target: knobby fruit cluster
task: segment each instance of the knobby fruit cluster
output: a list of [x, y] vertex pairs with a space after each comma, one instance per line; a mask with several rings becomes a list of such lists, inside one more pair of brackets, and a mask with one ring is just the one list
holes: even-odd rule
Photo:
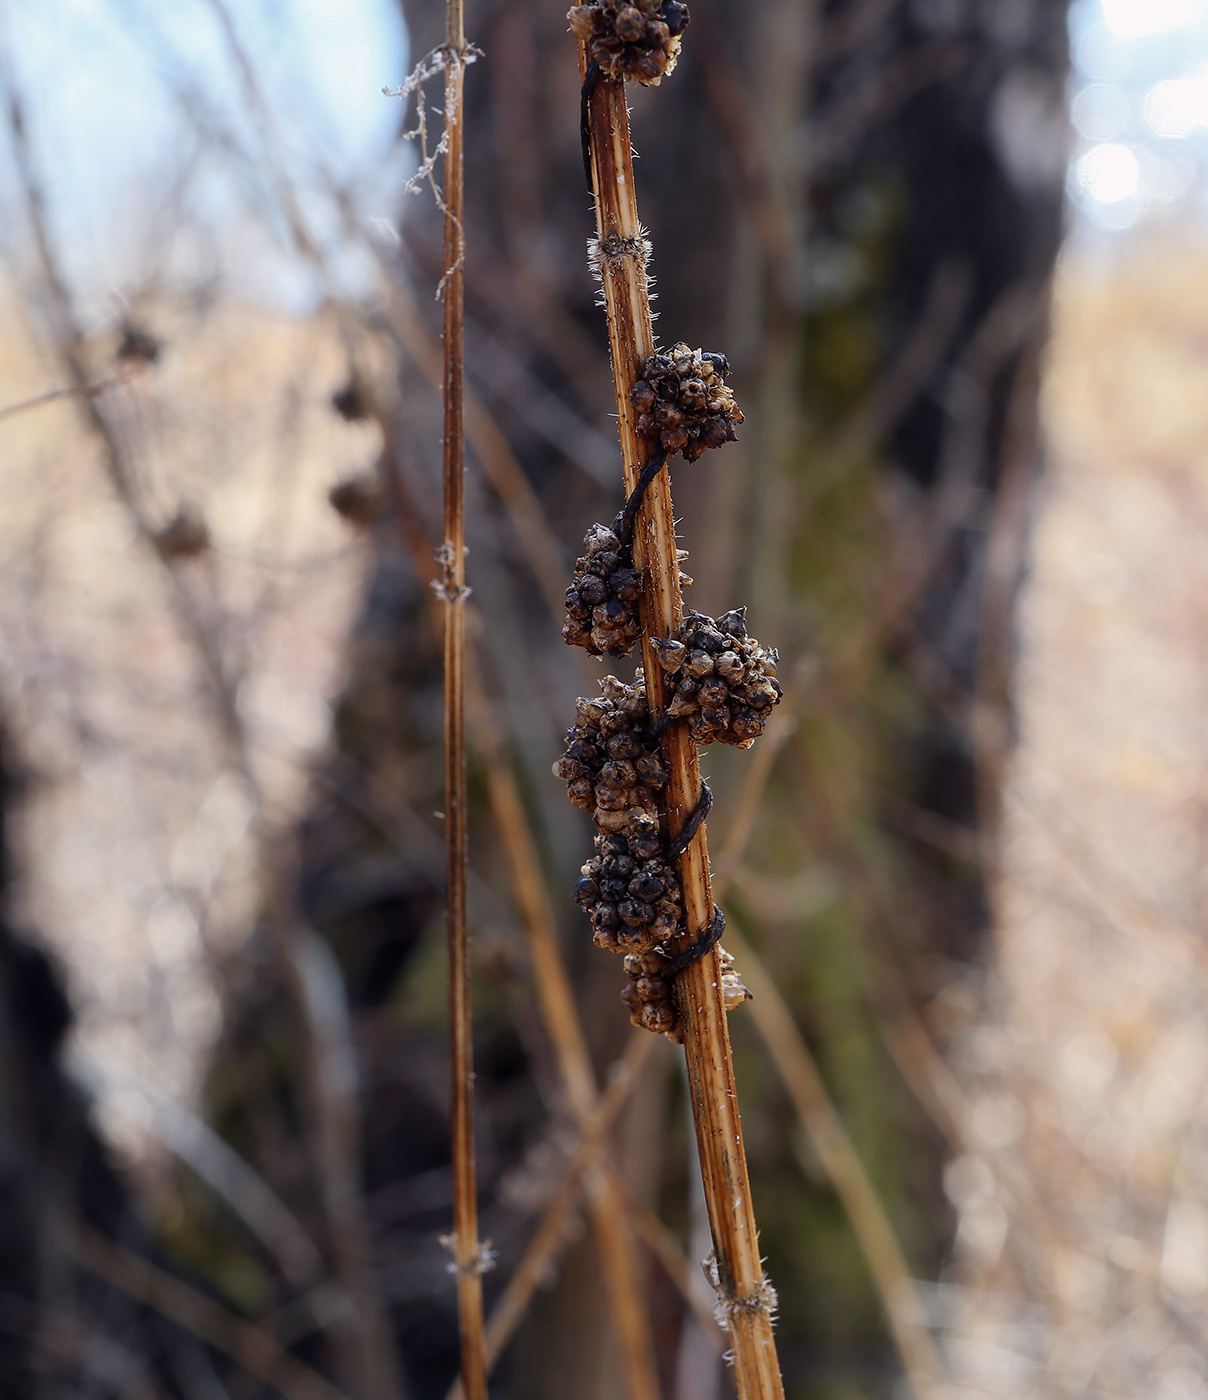
[[613, 530], [600, 524], [594, 524], [584, 537], [585, 554], [576, 561], [573, 581], [565, 597], [567, 613], [562, 634], [568, 644], [584, 647], [592, 655], [609, 655], [619, 659], [629, 654], [641, 632], [638, 607], [643, 582], [642, 573], [632, 567], [632, 557]]
[[[696, 949], [672, 953], [686, 933], [683, 894], [675, 863], [692, 826], [699, 825], [712, 798], [704, 788], [701, 811], [694, 813], [675, 844], [667, 841], [666, 773], [659, 739], [668, 726], [682, 720], [698, 745], [721, 742], [749, 749], [783, 695], [776, 677], [778, 655], [748, 635], [743, 607], [717, 617], [689, 612], [674, 637], [651, 638], [651, 646], [672, 687], [664, 714], [651, 716], [641, 666], [630, 685], [609, 674], [600, 681], [600, 696], [579, 698], [564, 752], [552, 767], [573, 805], [592, 815], [596, 830], [593, 856], [582, 866], [574, 897], [590, 918], [595, 945], [624, 955], [628, 983], [622, 995], [634, 1024], [681, 1042], [683, 1034], [675, 993], [676, 974], [712, 947], [724, 923], [719, 917]], [[727, 384], [726, 357], [677, 345], [669, 353], [650, 356], [631, 396], [640, 413], [638, 429], [655, 443], [637, 488], [611, 528], [596, 523], [587, 533], [567, 596], [563, 639], [596, 655], [627, 656], [640, 638], [643, 573], [634, 567], [629, 536], [641, 495], [670, 455], [679, 453], [691, 460], [731, 439], [742, 415]], [[727, 1011], [750, 996], [723, 948], [721, 992]]]
[[669, 716], [688, 719], [690, 734], [698, 744], [724, 743], [743, 749], [749, 748], [763, 732], [772, 710], [782, 697], [782, 689], [776, 678], [778, 650], [766, 650], [746, 632], [745, 608], [732, 610], [715, 619], [700, 613], [688, 613], [676, 637], [651, 639], [660, 666], [675, 689], [666, 711]]
[[578, 5], [569, 10], [568, 19], [574, 35], [587, 45], [592, 59], [607, 79], [631, 79], [648, 86], [657, 86], [675, 67], [680, 47], [680, 38], [689, 21], [688, 6], [678, 0], [626, 0]]
[[695, 461], [706, 450], [736, 440], [735, 427], [743, 422], [743, 416], [726, 381], [730, 370], [725, 355], [690, 349], [685, 343], [677, 343], [669, 352], [652, 354], [646, 361], [643, 378], [634, 385], [630, 396], [639, 414], [635, 428], [644, 435], [658, 440], [669, 455], [682, 454], [687, 461]]

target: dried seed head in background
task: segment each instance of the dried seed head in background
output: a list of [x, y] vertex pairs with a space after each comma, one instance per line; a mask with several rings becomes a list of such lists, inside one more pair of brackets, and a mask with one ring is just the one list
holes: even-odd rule
[[705, 450], [736, 439], [735, 427], [743, 422], [743, 415], [725, 381], [730, 371], [725, 355], [693, 350], [680, 342], [664, 353], [657, 353], [647, 358], [643, 377], [634, 385], [630, 396], [639, 413], [637, 431], [660, 442], [670, 456], [680, 452], [688, 462], [696, 460]]
[[146, 366], [156, 363], [159, 359], [164, 346], [160, 339], [145, 329], [129, 321], [124, 321], [121, 330], [121, 338], [114, 352], [116, 361], [127, 364]]
[[576, 560], [574, 579], [566, 595], [567, 615], [561, 636], [569, 644], [583, 647], [592, 655], [606, 654], [618, 658], [628, 655], [641, 632], [638, 609], [642, 586], [642, 571], [632, 569], [630, 551], [622, 548], [616, 533], [597, 523], [584, 536], [585, 555]]
[[689, 22], [688, 6], [678, 0], [627, 0], [602, 2], [572, 7], [567, 17], [574, 35], [588, 45], [591, 56], [608, 79], [633, 79], [644, 85], [655, 86], [674, 69], [680, 46], [680, 37]]
[[361, 421], [371, 417], [371, 408], [368, 396], [362, 383], [354, 376], [341, 388], [331, 395], [331, 406], [345, 421]]
[[154, 544], [161, 558], [166, 560], [198, 557], [209, 549], [211, 542], [207, 524], [200, 510], [195, 506], [186, 504], [181, 506], [173, 518], [154, 535]]
[[328, 501], [336, 512], [355, 525], [367, 527], [381, 519], [385, 511], [385, 504], [380, 483], [374, 474], [367, 472], [343, 480], [332, 486], [328, 493]]
[[732, 610], [715, 619], [699, 613], [687, 613], [676, 639], [651, 639], [660, 665], [675, 688], [667, 707], [668, 715], [687, 718], [691, 735], [699, 745], [721, 742], [748, 749], [763, 732], [773, 707], [780, 702], [783, 691], [776, 677], [778, 651], [765, 649], [746, 633], [745, 608]]

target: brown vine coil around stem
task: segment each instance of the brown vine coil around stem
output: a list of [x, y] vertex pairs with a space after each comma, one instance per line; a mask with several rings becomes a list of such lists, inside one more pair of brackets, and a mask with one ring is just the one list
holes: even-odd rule
[[[681, 973], [676, 988], [684, 1027], [687, 1070], [705, 1195], [714, 1244], [713, 1273], [721, 1313], [729, 1326], [739, 1400], [783, 1400], [772, 1322], [774, 1296], [763, 1272], [743, 1146], [724, 1000], [722, 962], [716, 947]], [[587, 119], [598, 234], [593, 247], [606, 309], [627, 493], [633, 491], [649, 454], [648, 440], [637, 431], [638, 411], [630, 397], [654, 348], [647, 280], [649, 244], [638, 220], [627, 107], [623, 84], [602, 77], [587, 95]], [[668, 690], [650, 638], [675, 636], [682, 622], [678, 559], [668, 475], [661, 471], [650, 484], [637, 518], [633, 542], [634, 566], [643, 570], [644, 671], [651, 714], [664, 710]], [[660, 740], [667, 769], [667, 809], [672, 839], [700, 800], [701, 785], [696, 747], [684, 725], [672, 725]], [[678, 862], [688, 941], [698, 941], [713, 922], [713, 906], [705, 831], [703, 827]], [[580, 38], [580, 75], [585, 75], [591, 57], [587, 41]]]

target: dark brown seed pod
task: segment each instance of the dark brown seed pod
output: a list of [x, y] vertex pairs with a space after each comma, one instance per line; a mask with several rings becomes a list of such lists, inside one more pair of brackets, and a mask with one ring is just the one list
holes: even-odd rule
[[625, 954], [646, 953], [665, 940], [675, 938], [682, 934], [682, 895], [674, 866], [663, 857], [657, 822], [643, 814], [633, 819], [631, 830], [601, 834], [595, 841], [595, 855], [583, 865], [574, 898], [591, 918], [596, 946]]
[[385, 502], [379, 480], [371, 473], [365, 473], [345, 479], [334, 485], [328, 492], [329, 503], [341, 516], [358, 526], [367, 527], [381, 519], [385, 511]]
[[730, 370], [725, 356], [693, 349], [680, 342], [667, 351], [648, 357], [641, 379], [632, 387], [631, 399], [638, 412], [637, 431], [659, 441], [669, 454], [680, 453], [689, 461], [694, 461], [706, 450], [736, 439], [735, 427], [743, 422], [743, 416], [726, 381]]
[[591, 655], [608, 655], [619, 658], [629, 655], [641, 631], [638, 610], [642, 587], [642, 572], [632, 568], [628, 550], [623, 550], [615, 533], [606, 526], [595, 524], [584, 537], [585, 554], [576, 561], [574, 578], [566, 596], [567, 615], [561, 632], [567, 644], [584, 647]]
[[656, 86], [674, 69], [680, 46], [680, 38], [689, 21], [688, 7], [680, 0], [603, 0], [599, 3], [577, 5], [570, 10], [567, 17], [574, 34], [588, 45], [591, 56], [606, 78], [634, 80], [644, 85]]
[[778, 655], [775, 649], [766, 650], [746, 632], [745, 609], [734, 609], [715, 619], [699, 613], [687, 613], [677, 638], [651, 638], [656, 658], [674, 689], [666, 713], [674, 718], [687, 718], [692, 737], [700, 744], [720, 742], [747, 749], [762, 734], [773, 707], [779, 703], [783, 692], [776, 678]]
[[553, 766], [553, 773], [567, 783], [568, 796], [573, 805], [593, 814], [598, 828], [605, 832], [629, 831], [640, 818], [649, 818], [657, 832], [659, 803], [657, 793], [667, 780], [657, 748], [644, 737], [650, 717], [640, 668], [634, 683], [627, 686], [611, 675], [600, 680], [601, 696], [580, 698], [576, 705], [576, 722], [566, 733], [566, 750]]

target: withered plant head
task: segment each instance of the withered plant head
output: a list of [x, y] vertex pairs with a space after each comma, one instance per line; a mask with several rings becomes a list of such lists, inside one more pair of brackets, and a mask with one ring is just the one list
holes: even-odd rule
[[354, 376], [341, 388], [332, 394], [330, 401], [333, 409], [346, 421], [361, 421], [371, 417], [371, 406], [363, 384]]
[[570, 10], [567, 17], [574, 34], [587, 45], [589, 53], [607, 79], [633, 80], [647, 86], [656, 86], [675, 68], [680, 46], [680, 37], [689, 22], [688, 6], [680, 0], [604, 0], [600, 3], [577, 5]]
[[374, 474], [367, 472], [344, 479], [332, 486], [328, 493], [328, 501], [336, 512], [353, 524], [362, 527], [368, 527], [382, 518], [386, 508], [380, 483]]
[[567, 613], [562, 635], [567, 644], [584, 647], [591, 655], [609, 655], [617, 659], [628, 655], [642, 630], [637, 610], [643, 582], [641, 570], [633, 569], [631, 555], [611, 528], [595, 523], [584, 537], [585, 554], [576, 560], [573, 580], [565, 598]]
[[121, 338], [115, 350], [115, 360], [124, 364], [144, 367], [156, 363], [159, 359], [163, 349], [162, 341], [146, 329], [130, 321], [125, 321], [122, 326]]
[[708, 449], [736, 440], [735, 427], [745, 420], [726, 381], [730, 367], [724, 355], [692, 349], [684, 343], [677, 343], [669, 351], [652, 355], [645, 362], [644, 377], [635, 384], [630, 394], [639, 416], [635, 427], [645, 436], [658, 440], [669, 455], [682, 454], [687, 461], [694, 461]]
[[687, 718], [691, 737], [700, 745], [720, 742], [748, 749], [763, 732], [773, 707], [780, 702], [783, 691], [776, 677], [778, 651], [764, 648], [746, 632], [745, 609], [734, 609], [716, 619], [700, 613], [687, 613], [676, 637], [651, 639], [659, 664], [675, 688], [666, 710], [670, 716]]
[[154, 534], [155, 549], [164, 560], [194, 558], [204, 553], [210, 548], [211, 540], [207, 524], [200, 510], [195, 506], [186, 504], [181, 506], [171, 520]]

